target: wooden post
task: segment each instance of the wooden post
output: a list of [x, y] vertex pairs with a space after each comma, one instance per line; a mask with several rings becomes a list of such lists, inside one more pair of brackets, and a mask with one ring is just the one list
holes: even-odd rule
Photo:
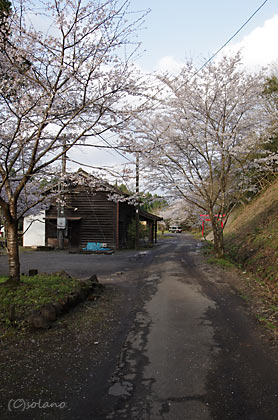
[[147, 225], [148, 223], [148, 240], [150, 246], [153, 242], [153, 221], [148, 220]]
[[[58, 187], [60, 195], [58, 204], [57, 213], [57, 226], [58, 224], [58, 218], [63, 218], [65, 217], [64, 208], [64, 204], [59, 200], [64, 200], [64, 182], [62, 179], [62, 183], [59, 179]], [[66, 175], [66, 139], [64, 136], [63, 142], [63, 146], [62, 165], [62, 175]], [[64, 249], [64, 229], [58, 229], [57, 227], [58, 243], [58, 248], [60, 249]]]
[[116, 204], [116, 242], [115, 246], [116, 244], [116, 249], [119, 249], [119, 207], [120, 203], [118, 201]]
[[138, 249], [139, 247], [139, 222], [140, 224], [139, 217], [139, 152], [136, 152], [136, 196], [137, 200], [136, 207], [136, 223], [135, 242], [135, 249]]

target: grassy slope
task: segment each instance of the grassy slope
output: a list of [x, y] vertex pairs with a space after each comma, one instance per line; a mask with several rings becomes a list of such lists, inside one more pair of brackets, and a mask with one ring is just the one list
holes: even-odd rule
[[252, 273], [252, 276], [248, 277], [248, 287], [252, 295], [256, 297], [256, 301], [258, 306], [258, 318], [262, 321], [273, 327], [277, 330], [278, 326], [278, 180], [257, 197], [248, 205], [237, 210], [232, 219], [225, 229], [225, 245], [227, 252], [231, 258], [242, 266], [246, 270]]
[[249, 270], [257, 274], [263, 279], [277, 285], [278, 273], [278, 182], [276, 182], [248, 205], [238, 210], [236, 216], [233, 221], [229, 224], [225, 230], [225, 243], [230, 255], [238, 262], [245, 266]]

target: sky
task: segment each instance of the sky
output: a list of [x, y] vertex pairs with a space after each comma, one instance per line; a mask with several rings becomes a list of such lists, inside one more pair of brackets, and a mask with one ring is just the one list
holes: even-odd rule
[[[263, 3], [263, 0], [150, 0], [131, 0], [131, 9], [136, 10], [152, 9], [146, 17], [144, 27], [139, 34], [139, 38], [142, 43], [142, 48], [146, 50], [137, 61], [138, 65], [147, 71], [162, 70], [175, 70], [176, 66], [182, 65], [188, 58], [193, 59], [196, 64], [201, 64], [222, 46], [250, 17]], [[278, 0], [268, 0], [260, 10], [234, 39], [229, 45], [235, 48], [246, 46], [243, 55], [247, 64], [260, 65], [265, 65], [272, 61], [278, 60]]]
[[[198, 68], [217, 51], [250, 17], [262, 4], [264, 0], [140, 0], [130, 0], [130, 9], [134, 11], [151, 9], [145, 19], [143, 27], [138, 34], [138, 39], [142, 42], [141, 53], [135, 62], [144, 72], [163, 71], [177, 72], [188, 59], [192, 59]], [[260, 10], [235, 38], [229, 44], [224, 51], [242, 49], [243, 63], [252, 70], [257, 70], [262, 66], [266, 66], [276, 62], [278, 69], [278, 0], [268, 0]], [[92, 149], [88, 153], [88, 148], [73, 152], [76, 160], [89, 163], [96, 166], [128, 163], [114, 151], [105, 152]]]

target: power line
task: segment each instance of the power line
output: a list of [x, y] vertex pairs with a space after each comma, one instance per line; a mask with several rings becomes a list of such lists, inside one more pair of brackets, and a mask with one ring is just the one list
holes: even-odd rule
[[132, 163], [134, 163], [133, 161], [128, 158], [123, 154], [115, 147], [110, 144], [102, 135], [98, 134], [98, 138], [99, 136], [102, 140], [103, 141], [110, 147], [115, 150], [118, 154], [128, 161]]
[[99, 167], [98, 166], [94, 166], [80, 162], [70, 158], [67, 158], [68, 161], [76, 164], [90, 168], [96, 170], [104, 170], [112, 175], [117, 176], [121, 176], [121, 174], [117, 171], [112, 168], [107, 166], [103, 166]]
[[212, 61], [215, 56], [230, 43], [231, 40], [236, 37], [236, 36], [249, 22], [260, 10], [267, 2], [269, 0], [265, 0], [255, 11], [245, 22], [221, 47], [199, 68], [194, 75], [195, 76], [211, 61]]
[[[134, 163], [135, 162], [131, 160], [119, 151], [117, 147], [113, 145], [100, 134], [96, 134], [100, 139], [108, 145], [110, 149], [112, 149], [122, 157], [126, 160], [130, 162], [130, 163]], [[88, 144], [79, 144], [78, 142], [77, 146], [82, 146], [80, 147], [86, 146], [98, 148], [104, 147], [105, 149], [105, 146], [94, 145]], [[114, 135], [110, 137], [110, 138], [114, 137]], [[113, 155], [112, 153], [109, 154]]]

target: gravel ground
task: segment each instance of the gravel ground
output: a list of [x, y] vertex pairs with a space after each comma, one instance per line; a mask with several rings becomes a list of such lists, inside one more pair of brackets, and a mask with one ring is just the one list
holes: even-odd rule
[[[122, 270], [131, 268], [137, 255], [142, 255], [142, 253], [135, 251], [119, 251], [111, 255], [83, 254], [71, 254], [66, 251], [54, 251], [23, 251], [20, 256], [21, 272], [27, 274], [30, 269], [38, 269], [40, 273], [51, 273], [64, 270], [73, 277], [82, 278], [90, 276], [93, 274], [102, 275], [112, 275], [117, 272]], [[8, 275], [8, 259], [6, 255], [0, 255], [0, 275]]]
[[[123, 310], [128, 310], [125, 304], [126, 294], [124, 289], [120, 290], [112, 286], [107, 286], [102, 296], [96, 301], [84, 303], [71, 312], [59, 319], [50, 330], [26, 335], [20, 342], [8, 343], [2, 347], [0, 352], [1, 390], [1, 404], [0, 409], [1, 419], [42, 419], [66, 418], [71, 408], [71, 400], [81, 396], [85, 385], [84, 380], [84, 371], [90, 369], [89, 378], [98, 375], [98, 363], [107, 361], [112, 360], [113, 342], [117, 331], [117, 342], [126, 329], [121, 326], [120, 321], [123, 315]], [[36, 409], [14, 410], [11, 401], [15, 401], [17, 406], [22, 406], [19, 400], [23, 400], [27, 403], [37, 402], [41, 400], [41, 404], [48, 402], [62, 404], [63, 410], [56, 408], [49, 410]]]

